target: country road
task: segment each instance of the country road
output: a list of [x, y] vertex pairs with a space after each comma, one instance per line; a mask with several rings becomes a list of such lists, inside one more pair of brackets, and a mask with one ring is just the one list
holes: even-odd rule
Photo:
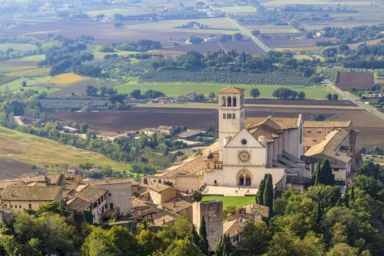
[[239, 24], [229, 17], [227, 17], [228, 20], [236, 26], [250, 38], [251, 38], [253, 42], [259, 46], [263, 51], [268, 52], [272, 50], [262, 42], [256, 37], [252, 35], [252, 34]]
[[327, 80], [325, 80], [327, 83], [327, 85], [335, 90], [348, 100], [352, 102], [362, 108], [378, 117], [383, 120], [384, 120], [384, 113], [381, 112], [376, 109], [374, 109], [370, 107], [362, 102], [352, 97], [348, 94], [343, 91], [339, 88], [331, 83]]

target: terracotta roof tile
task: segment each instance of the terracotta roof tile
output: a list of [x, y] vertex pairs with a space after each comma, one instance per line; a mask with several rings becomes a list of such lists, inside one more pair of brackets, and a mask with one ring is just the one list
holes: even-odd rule
[[29, 201], [52, 201], [56, 199], [62, 188], [55, 186], [7, 186], [3, 191], [1, 196], [2, 200], [8, 200]]

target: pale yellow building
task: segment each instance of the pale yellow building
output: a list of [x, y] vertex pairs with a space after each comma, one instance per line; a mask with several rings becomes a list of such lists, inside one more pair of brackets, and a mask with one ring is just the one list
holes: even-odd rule
[[149, 192], [149, 199], [153, 202], [151, 203], [159, 205], [161, 204], [169, 201], [175, 198], [177, 194], [177, 190], [174, 188], [166, 185], [160, 184], [155, 184], [153, 185], [145, 185]]
[[60, 187], [52, 186], [6, 186], [2, 192], [1, 197], [1, 202], [4, 208], [11, 209], [16, 212], [30, 209], [31, 210], [38, 210], [41, 205], [49, 203], [55, 200], [61, 202], [62, 198], [62, 192]]

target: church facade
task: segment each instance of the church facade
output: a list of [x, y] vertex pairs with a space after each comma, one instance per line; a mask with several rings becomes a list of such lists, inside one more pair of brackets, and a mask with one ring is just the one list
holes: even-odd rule
[[204, 182], [206, 186], [241, 187], [257, 188], [266, 173], [270, 173], [273, 178], [273, 182], [277, 189], [281, 191], [285, 189], [286, 177], [286, 170], [290, 165], [292, 174], [305, 175], [304, 163], [299, 160], [303, 154], [303, 121], [301, 117], [295, 118], [277, 118], [273, 117], [263, 118], [246, 118], [245, 114], [244, 97], [244, 89], [233, 87], [229, 87], [218, 92], [219, 103], [219, 109], [218, 113], [219, 123], [219, 150], [208, 154], [205, 160], [207, 164], [204, 173]]

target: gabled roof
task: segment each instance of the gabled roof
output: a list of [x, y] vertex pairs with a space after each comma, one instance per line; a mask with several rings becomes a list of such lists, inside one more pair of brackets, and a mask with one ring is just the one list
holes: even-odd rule
[[19, 201], [52, 201], [57, 199], [57, 197], [61, 190], [61, 188], [57, 186], [7, 186], [3, 191], [1, 196], [2, 200]]
[[92, 203], [96, 201], [107, 192], [107, 191], [98, 187], [88, 184], [86, 185], [82, 185], [78, 186], [75, 190], [73, 190], [67, 194], [73, 197], [79, 198], [90, 203]]
[[155, 184], [153, 185], [142, 185], [142, 186], [150, 189], [154, 191], [159, 193], [168, 189], [172, 189], [175, 190], [175, 188], [173, 188], [173, 187], [162, 184]]
[[305, 121], [304, 124], [304, 128], [347, 128], [351, 126], [351, 121]]
[[219, 91], [218, 94], [240, 94], [244, 92], [245, 90], [246, 89], [235, 87], [228, 87], [226, 88], [225, 88]]

